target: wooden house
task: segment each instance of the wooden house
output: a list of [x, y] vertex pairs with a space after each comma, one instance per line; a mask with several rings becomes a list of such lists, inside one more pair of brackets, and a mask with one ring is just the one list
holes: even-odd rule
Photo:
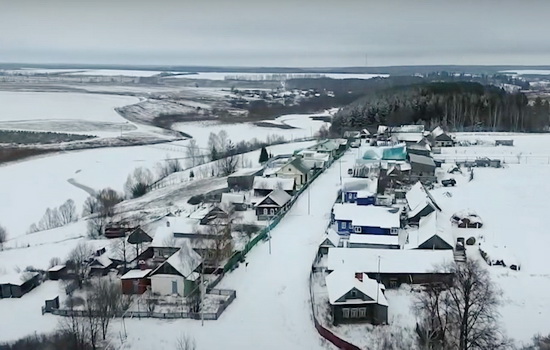
[[256, 213], [258, 220], [268, 220], [278, 214], [282, 210], [286, 210], [291, 199], [291, 196], [286, 192], [282, 190], [278, 189], [271, 192], [266, 196], [258, 201], [255, 207]]
[[409, 160], [411, 167], [411, 176], [417, 177], [421, 179], [425, 177], [430, 178], [435, 178], [435, 173], [436, 165], [432, 157], [426, 156], [411, 153], [408, 154]]
[[197, 292], [200, 275], [199, 274], [202, 261], [201, 257], [187, 244], [183, 244], [179, 250], [162, 263], [150, 273], [151, 286], [151, 290], [154, 294], [165, 295], [177, 295], [186, 297]]
[[346, 323], [370, 323], [375, 325], [388, 323], [388, 302], [384, 294], [384, 288], [382, 284], [362, 273], [354, 273], [348, 270], [335, 270], [326, 277], [326, 283], [331, 311], [333, 324], [336, 325]]
[[336, 271], [340, 270], [366, 273], [371, 278], [380, 278], [380, 282], [388, 288], [396, 288], [403, 284], [418, 284], [442, 282], [448, 283], [452, 275], [442, 267], [454, 261], [453, 250], [389, 249], [361, 249], [339, 248], [329, 248], [327, 263], [327, 271]]
[[337, 232], [342, 235], [347, 235], [352, 233], [382, 235], [397, 235], [400, 228], [400, 214], [398, 208], [392, 208], [372, 206], [360, 206], [352, 204], [344, 204], [338, 203], [334, 205], [332, 214], [334, 223], [335, 223]]
[[324, 255], [328, 254], [328, 249], [331, 248], [341, 247], [340, 237], [334, 230], [329, 228], [327, 231], [326, 235], [323, 237], [319, 246], [319, 251], [320, 255]]
[[295, 185], [299, 188], [308, 182], [310, 170], [304, 163], [300, 158], [295, 158], [284, 165], [275, 172], [275, 176], [279, 178], [287, 178], [294, 179]]
[[259, 197], [265, 197], [270, 193], [275, 190], [282, 190], [286, 192], [290, 195], [293, 195], [296, 187], [294, 179], [290, 178], [281, 178], [273, 177], [269, 178], [259, 177], [255, 177], [253, 186], [254, 190], [254, 196]]
[[429, 134], [430, 141], [433, 147], [441, 148], [442, 147], [453, 147], [455, 142], [454, 142], [453, 138], [446, 133], [442, 128], [438, 126]]
[[122, 289], [122, 294], [143, 294], [149, 289], [151, 285], [151, 281], [148, 277], [152, 270], [152, 269], [145, 268], [143, 269], [136, 269], [128, 271], [127, 273], [120, 277], [121, 281]]
[[25, 272], [13, 274], [0, 275], [0, 298], [19, 298], [33, 289], [40, 284], [40, 275], [35, 272]]
[[107, 274], [111, 268], [116, 267], [116, 264], [105, 254], [99, 255], [101, 256], [94, 257], [89, 266], [90, 275], [95, 276], [103, 276]]
[[433, 212], [428, 215], [420, 219], [418, 229], [410, 231], [408, 237], [405, 249], [429, 249], [433, 250], [446, 249], [453, 249], [454, 240], [450, 231], [445, 229], [444, 227], [438, 224], [439, 212]]

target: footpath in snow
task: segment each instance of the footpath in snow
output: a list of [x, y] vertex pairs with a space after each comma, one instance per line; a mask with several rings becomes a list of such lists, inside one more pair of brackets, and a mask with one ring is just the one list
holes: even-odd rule
[[[219, 287], [235, 289], [238, 297], [218, 321], [206, 321], [202, 327], [200, 321], [184, 320], [126, 320], [125, 324], [128, 337], [123, 349], [173, 349], [177, 337], [183, 333], [194, 337], [199, 349], [260, 349], [264, 350], [333, 348], [315, 330], [311, 316], [308, 280], [309, 272], [323, 234], [329, 222], [331, 209], [334, 203], [340, 184], [340, 178], [354, 162], [354, 154], [349, 152], [321, 175], [310, 187], [309, 201], [311, 214], [308, 216], [308, 193], [305, 191], [277, 227], [272, 231], [271, 254], [267, 242], [259, 244], [247, 255], [246, 261], [249, 265], [241, 264], [239, 268], [225, 276]], [[122, 329], [121, 321], [117, 321], [113, 327], [113, 333], [119, 333]]]

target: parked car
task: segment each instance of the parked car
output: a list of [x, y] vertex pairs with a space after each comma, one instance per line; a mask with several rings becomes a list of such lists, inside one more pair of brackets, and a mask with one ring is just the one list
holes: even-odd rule
[[445, 187], [451, 186], [455, 186], [456, 184], [456, 180], [453, 178], [449, 179], [445, 179], [441, 181], [442, 185]]
[[359, 148], [361, 144], [361, 141], [359, 140], [355, 140], [351, 142], [350, 145], [351, 148]]

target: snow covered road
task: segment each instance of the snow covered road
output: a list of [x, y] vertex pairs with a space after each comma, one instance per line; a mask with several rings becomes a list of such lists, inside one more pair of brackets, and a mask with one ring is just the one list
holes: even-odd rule
[[[199, 321], [183, 320], [125, 320], [128, 337], [124, 349], [173, 349], [176, 338], [183, 332], [195, 338], [198, 349], [316, 349], [330, 347], [318, 334], [313, 325], [310, 308], [308, 280], [309, 272], [321, 238], [329, 221], [331, 209], [336, 197], [340, 182], [340, 166], [337, 161], [311, 185], [310, 190], [311, 215], [308, 215], [308, 196], [306, 192], [300, 197], [294, 206], [272, 233], [271, 256], [266, 242], [260, 243], [247, 256], [248, 267], [243, 265], [225, 277], [219, 287], [235, 289], [237, 293], [237, 298], [218, 320], [205, 322], [204, 328]], [[341, 160], [342, 175], [354, 161], [354, 153], [348, 153]], [[121, 325], [117, 323], [113, 328], [116, 333]]]

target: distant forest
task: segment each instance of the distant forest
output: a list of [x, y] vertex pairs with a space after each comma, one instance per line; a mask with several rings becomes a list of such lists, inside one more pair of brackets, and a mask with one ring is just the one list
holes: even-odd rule
[[433, 82], [393, 87], [372, 92], [341, 109], [333, 119], [331, 133], [340, 134], [345, 130], [363, 128], [380, 124], [392, 126], [421, 123], [430, 128], [439, 125], [451, 131], [524, 131], [531, 132], [547, 130], [549, 123], [550, 108], [549, 103], [538, 98], [530, 103], [524, 93], [508, 93], [500, 88], [475, 82]]

